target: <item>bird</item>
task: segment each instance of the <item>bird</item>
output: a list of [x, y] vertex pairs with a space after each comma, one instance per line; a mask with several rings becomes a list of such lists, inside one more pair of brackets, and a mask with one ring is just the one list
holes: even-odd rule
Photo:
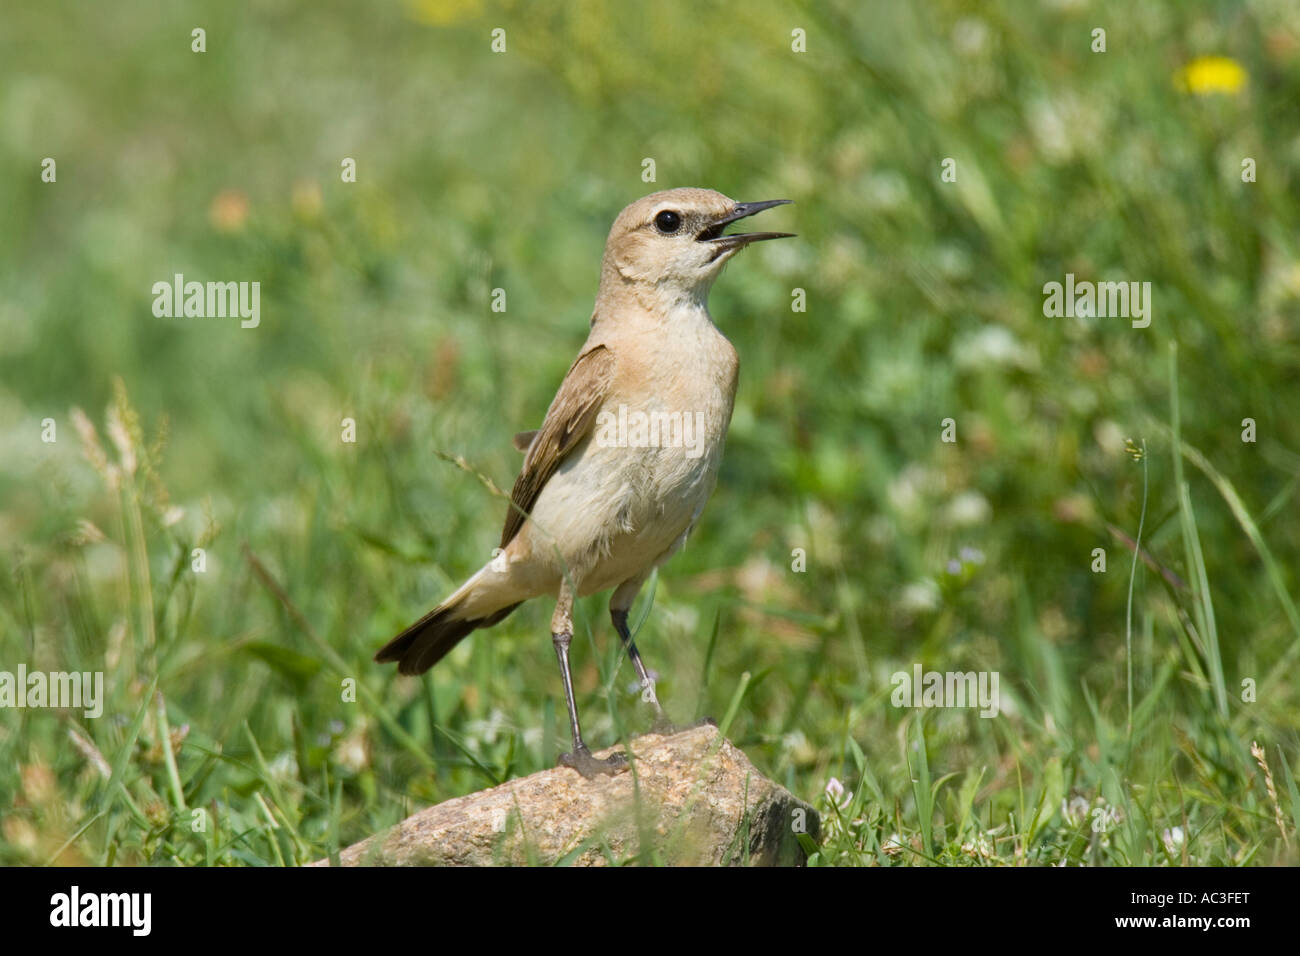
[[625, 753], [597, 760], [582, 737], [570, 666], [574, 599], [613, 589], [608, 610], [659, 726], [666, 722], [650, 675], [628, 628], [628, 614], [639, 591], [654, 570], [682, 548], [714, 489], [738, 385], [738, 353], [713, 322], [706, 303], [715, 280], [737, 252], [756, 242], [794, 236], [783, 232], [725, 233], [730, 224], [792, 200], [737, 202], [712, 189], [675, 188], [646, 195], [623, 208], [608, 233], [588, 336], [550, 404], [540, 428], [515, 435], [514, 444], [525, 456], [512, 492], [499, 547], [489, 561], [443, 601], [383, 646], [374, 657], [377, 662], [396, 662], [400, 675], [426, 672], [471, 632], [498, 624], [526, 600], [552, 594], [557, 599], [550, 630], [566, 699], [573, 747], [557, 761], [589, 778], [627, 769]]

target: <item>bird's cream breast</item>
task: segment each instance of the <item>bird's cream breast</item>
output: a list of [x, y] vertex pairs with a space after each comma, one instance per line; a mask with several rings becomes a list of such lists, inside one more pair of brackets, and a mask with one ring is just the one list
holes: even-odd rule
[[564, 553], [566, 562], [583, 577], [582, 594], [612, 586], [659, 562], [677, 545], [699, 516], [714, 488], [733, 403], [738, 364], [734, 349], [704, 315], [688, 317], [679, 327], [650, 329], [618, 342], [616, 383], [602, 405], [591, 433], [569, 456], [542, 490], [533, 512], [538, 531], [545, 527]]

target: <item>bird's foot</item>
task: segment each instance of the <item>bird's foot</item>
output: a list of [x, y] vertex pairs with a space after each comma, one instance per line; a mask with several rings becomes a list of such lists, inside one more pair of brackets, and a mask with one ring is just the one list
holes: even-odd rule
[[660, 713], [652, 725], [651, 733], [663, 736], [671, 736], [689, 730], [709, 725], [717, 728], [717, 721], [707, 716], [696, 722], [688, 725], [677, 725], [670, 721], [664, 714]]
[[650, 730], [651, 733], [662, 736], [670, 736], [676, 734], [682, 729], [676, 725], [661, 712], [656, 718], [653, 723]]
[[584, 778], [591, 779], [600, 774], [614, 775], [627, 769], [628, 761], [625, 753], [615, 753], [604, 759], [596, 759], [585, 745], [577, 745], [572, 752], [560, 754], [558, 765], [576, 769]]

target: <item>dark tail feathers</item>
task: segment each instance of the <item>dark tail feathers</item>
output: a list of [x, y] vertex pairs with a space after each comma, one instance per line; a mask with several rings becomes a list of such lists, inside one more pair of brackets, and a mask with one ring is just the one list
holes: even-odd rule
[[379, 650], [374, 660], [381, 663], [397, 661], [399, 673], [406, 675], [417, 675], [426, 671], [439, 661], [472, 631], [496, 625], [520, 605], [514, 604], [483, 618], [467, 620], [453, 618], [456, 605], [438, 607], [413, 624]]

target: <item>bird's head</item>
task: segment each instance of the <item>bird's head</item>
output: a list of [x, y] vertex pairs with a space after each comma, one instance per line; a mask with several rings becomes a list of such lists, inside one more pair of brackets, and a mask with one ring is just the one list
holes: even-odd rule
[[737, 202], [716, 191], [697, 188], [680, 188], [653, 193], [627, 206], [615, 220], [606, 244], [601, 288], [631, 284], [664, 303], [674, 300], [690, 300], [702, 303], [725, 262], [751, 242], [793, 236], [781, 232], [726, 233], [729, 224], [790, 200]]

